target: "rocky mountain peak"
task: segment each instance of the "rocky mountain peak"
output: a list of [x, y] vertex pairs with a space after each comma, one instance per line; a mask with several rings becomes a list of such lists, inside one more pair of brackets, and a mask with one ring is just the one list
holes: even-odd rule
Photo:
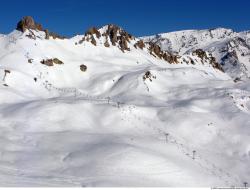
[[41, 24], [35, 22], [33, 18], [30, 16], [26, 16], [22, 18], [18, 23], [16, 29], [22, 32], [24, 32], [28, 29], [37, 30], [42, 31], [43, 29]]
[[32, 30], [45, 32], [45, 39], [49, 39], [51, 36], [54, 39], [64, 39], [66, 38], [56, 33], [52, 32], [47, 29], [43, 29], [42, 25], [36, 22], [35, 21], [32, 16], [26, 16], [22, 18], [17, 24], [16, 30], [23, 32], [23, 33], [27, 31], [25, 30], [30, 30], [30, 32], [30, 33], [26, 35], [28, 37], [32, 39], [36, 39], [37, 36], [31, 31]]
[[131, 40], [135, 38], [130, 34], [124, 30], [120, 27], [116, 25], [112, 24], [111, 24], [109, 25], [108, 26], [106, 32], [105, 32], [101, 35], [105, 36], [106, 39], [109, 39], [113, 46], [117, 45], [117, 43], [122, 51], [128, 50], [126, 51], [129, 51], [130, 50], [128, 46], [128, 42], [129, 44]]
[[131, 41], [131, 40], [135, 39], [132, 35], [127, 32], [120, 27], [116, 25], [112, 24], [108, 24], [110, 25], [107, 25], [98, 29], [96, 27], [92, 27], [88, 29], [85, 33], [84, 37], [79, 42], [80, 44], [84, 42], [85, 41], [91, 42], [92, 44], [96, 46], [97, 44], [97, 40], [101, 38], [104, 40], [104, 45], [105, 47], [116, 46], [122, 51], [124, 52], [126, 51], [130, 51], [130, 49], [128, 45]]

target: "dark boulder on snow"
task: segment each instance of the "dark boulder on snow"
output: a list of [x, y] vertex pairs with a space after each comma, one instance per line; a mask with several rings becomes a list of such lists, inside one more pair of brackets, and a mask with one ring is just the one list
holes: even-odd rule
[[40, 62], [44, 65], [50, 66], [54, 66], [54, 64], [60, 65], [64, 64], [63, 61], [62, 61], [57, 58], [52, 58], [54, 59], [49, 59], [43, 60]]
[[53, 60], [52, 59], [48, 59], [46, 60], [42, 60], [41, 63], [48, 66], [53, 66], [54, 64], [53, 65]]
[[87, 68], [87, 66], [83, 64], [81, 66], [80, 64], [80, 69], [82, 72], [86, 72]]

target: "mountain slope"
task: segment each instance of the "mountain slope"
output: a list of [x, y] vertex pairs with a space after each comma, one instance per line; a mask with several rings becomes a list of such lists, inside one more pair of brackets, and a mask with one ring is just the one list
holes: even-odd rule
[[166, 52], [154, 43], [145, 43], [115, 25], [108, 25], [99, 29], [91, 28], [84, 34], [69, 39], [53, 37], [38, 24], [28, 18], [28, 22], [23, 20], [21, 29], [0, 37], [0, 118], [0, 146], [0, 186], [7, 186], [162, 186], [177, 187], [232, 186], [242, 187], [249, 178], [250, 143], [249, 138], [250, 90], [247, 78], [236, 83], [232, 79], [229, 71], [225, 72], [209, 53], [200, 51], [182, 53]]
[[190, 30], [159, 34], [154, 36], [145, 37], [141, 38], [146, 42], [153, 42], [159, 45], [162, 49], [166, 51], [183, 55], [187, 54], [196, 50], [201, 49], [211, 54], [216, 58], [217, 62], [221, 64], [224, 70], [233, 78], [249, 78], [250, 60], [250, 32], [243, 32], [237, 33], [229, 29], [219, 28], [218, 29], [204, 30]]

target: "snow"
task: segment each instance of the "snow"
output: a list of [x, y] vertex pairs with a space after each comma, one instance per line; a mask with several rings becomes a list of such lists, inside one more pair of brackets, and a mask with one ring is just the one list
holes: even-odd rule
[[[56, 39], [44, 40], [44, 32], [35, 32], [37, 38], [33, 41], [17, 30], [8, 35], [0, 37], [0, 79], [4, 78], [5, 69], [11, 71], [0, 84], [0, 186], [76, 186], [80, 187], [103, 186], [121, 186], [198, 187], [233, 186], [242, 187], [244, 182], [248, 182], [250, 175], [250, 133], [249, 126], [250, 94], [249, 79], [245, 79], [235, 84], [230, 75], [213, 68], [208, 64], [200, 64], [198, 59], [196, 65], [178, 64], [171, 64], [150, 55], [147, 51], [133, 48], [133, 41], [130, 45], [131, 51], [124, 53], [114, 45], [106, 49], [101, 43], [103, 39], [95, 46], [88, 42], [75, 45], [83, 36], [62, 40]], [[56, 65], [49, 67], [40, 63], [42, 59], [58, 58], [63, 61], [64, 65]], [[229, 30], [220, 29], [213, 34], [223, 41], [234, 33]], [[148, 70], [155, 78], [143, 80], [143, 76]], [[87, 72], [80, 71], [81, 63], [87, 66]], [[33, 63], [28, 63], [28, 59], [33, 59]], [[187, 54], [183, 56], [192, 56]]]
[[[237, 33], [230, 29], [220, 28], [204, 30], [188, 30], [166, 33], [159, 34], [154, 36], [140, 37], [146, 42], [152, 41], [159, 45], [163, 50], [183, 55], [187, 55], [191, 52], [197, 49], [202, 49], [213, 55], [216, 59], [222, 65], [224, 70], [228, 73], [230, 77], [234, 78], [238, 77], [243, 78], [250, 78], [248, 70], [250, 69], [250, 48], [249, 44], [250, 40], [248, 31], [244, 32]], [[232, 53], [236, 55], [238, 60], [228, 57], [228, 53]]]

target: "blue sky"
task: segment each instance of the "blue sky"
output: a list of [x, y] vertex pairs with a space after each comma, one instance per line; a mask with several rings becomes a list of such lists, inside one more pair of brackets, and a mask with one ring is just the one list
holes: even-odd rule
[[106, 24], [113, 23], [121, 26], [135, 36], [141, 36], [179, 30], [190, 29], [203, 29], [221, 27], [231, 28], [237, 31], [250, 30], [250, 0], [216, 0], [173, 0], [169, 1], [165, 0], [91, 0], [87, 1], [83, 0], [45, 0], [39, 1], [31, 0], [11, 1], [1, 1], [0, 8], [0, 33], [8, 33], [14, 29], [19, 19], [26, 15], [33, 16], [37, 22], [42, 24], [46, 28], [63, 35], [70, 36], [84, 33], [86, 29], [92, 26], [102, 26]]

